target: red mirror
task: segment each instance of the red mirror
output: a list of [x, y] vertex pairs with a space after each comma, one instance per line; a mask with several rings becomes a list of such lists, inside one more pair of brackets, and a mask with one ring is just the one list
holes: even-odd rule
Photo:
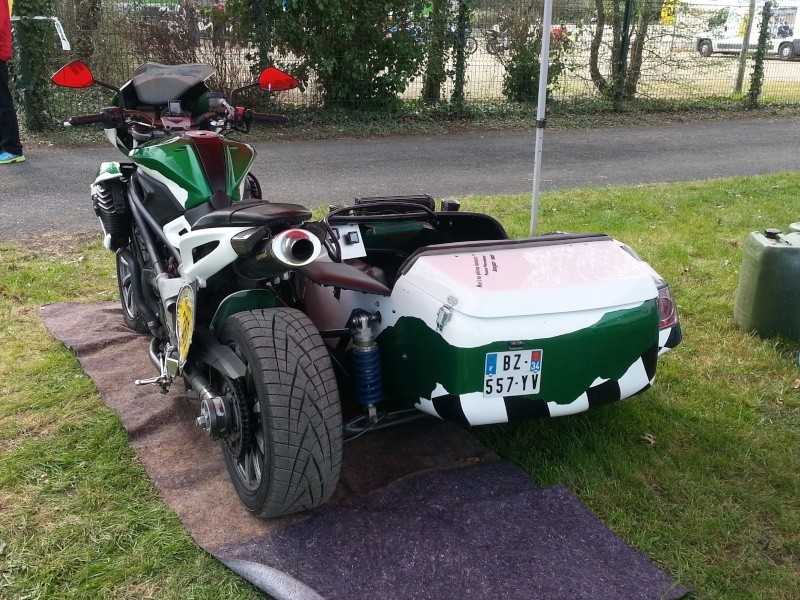
[[63, 87], [74, 88], [84, 88], [93, 86], [95, 83], [92, 73], [88, 66], [81, 61], [76, 60], [61, 68], [51, 77], [51, 81], [55, 84]]
[[275, 92], [293, 89], [299, 86], [299, 81], [292, 76], [274, 67], [269, 67], [261, 72], [259, 79], [259, 87], [263, 90]]

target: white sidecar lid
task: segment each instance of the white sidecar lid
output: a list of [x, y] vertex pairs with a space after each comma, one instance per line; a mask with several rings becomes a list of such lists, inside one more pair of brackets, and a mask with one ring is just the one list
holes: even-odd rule
[[533, 238], [528, 245], [523, 241], [495, 244], [455, 245], [445, 252], [438, 251], [435, 245], [414, 257], [397, 282], [402, 289], [416, 289], [467, 316], [487, 318], [553, 314], [607, 309], [637, 304], [658, 296], [651, 266], [624, 249], [618, 242], [605, 236], [571, 239], [556, 238], [552, 243]]

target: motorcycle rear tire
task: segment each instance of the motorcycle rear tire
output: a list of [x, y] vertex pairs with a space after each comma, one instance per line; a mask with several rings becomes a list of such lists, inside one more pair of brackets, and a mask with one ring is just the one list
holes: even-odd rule
[[338, 482], [342, 455], [342, 417], [336, 378], [327, 350], [318, 332], [307, 316], [298, 310], [283, 307], [236, 313], [225, 321], [218, 336], [220, 341], [231, 348], [247, 366], [247, 373], [241, 382], [251, 421], [248, 426], [252, 437], [243, 456], [238, 458], [223, 440], [222, 447], [228, 472], [239, 497], [245, 507], [259, 517], [271, 518], [315, 508], [330, 498]]

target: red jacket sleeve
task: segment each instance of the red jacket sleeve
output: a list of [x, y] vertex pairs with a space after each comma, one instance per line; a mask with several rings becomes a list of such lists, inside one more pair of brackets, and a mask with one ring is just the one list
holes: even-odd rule
[[12, 56], [11, 22], [10, 21], [10, 10], [8, 0], [0, 0], [0, 61], [10, 61]]

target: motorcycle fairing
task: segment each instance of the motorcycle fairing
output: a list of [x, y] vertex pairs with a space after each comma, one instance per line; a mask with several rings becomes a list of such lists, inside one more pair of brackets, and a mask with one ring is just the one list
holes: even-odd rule
[[159, 224], [165, 224], [181, 216], [185, 211], [179, 198], [185, 197], [186, 191], [176, 185], [158, 172], [140, 166], [131, 178], [131, 191], [140, 199], [142, 204]]
[[119, 162], [113, 161], [109, 162], [102, 162], [94, 179], [94, 184], [104, 181], [115, 179], [119, 179], [124, 176]]
[[[104, 128], [103, 130], [106, 137], [112, 145], [113, 145], [121, 152], [127, 155], [130, 151], [130, 147], [133, 142], [130, 138], [130, 134], [127, 133], [112, 127], [113, 128]], [[127, 136], [128, 139], [127, 144], [120, 135]]]
[[[196, 279], [200, 282], [200, 287], [204, 287], [206, 280], [236, 260], [238, 256], [232, 246], [231, 241], [236, 235], [251, 228], [251, 226], [209, 228], [192, 231], [190, 225], [182, 215], [163, 227], [164, 234], [172, 245], [180, 251], [182, 274], [188, 281]], [[195, 255], [195, 250], [207, 245], [206, 252]]]
[[209, 201], [214, 192], [221, 190], [233, 201], [239, 200], [243, 182], [256, 154], [249, 145], [222, 139], [219, 135], [211, 132], [197, 131], [187, 135], [141, 146], [131, 151], [130, 157], [153, 178], [164, 183], [184, 210], [189, 210]]
[[682, 340], [682, 333], [680, 321], [673, 326], [660, 330], [659, 335], [659, 355], [660, 355], [679, 345]]

